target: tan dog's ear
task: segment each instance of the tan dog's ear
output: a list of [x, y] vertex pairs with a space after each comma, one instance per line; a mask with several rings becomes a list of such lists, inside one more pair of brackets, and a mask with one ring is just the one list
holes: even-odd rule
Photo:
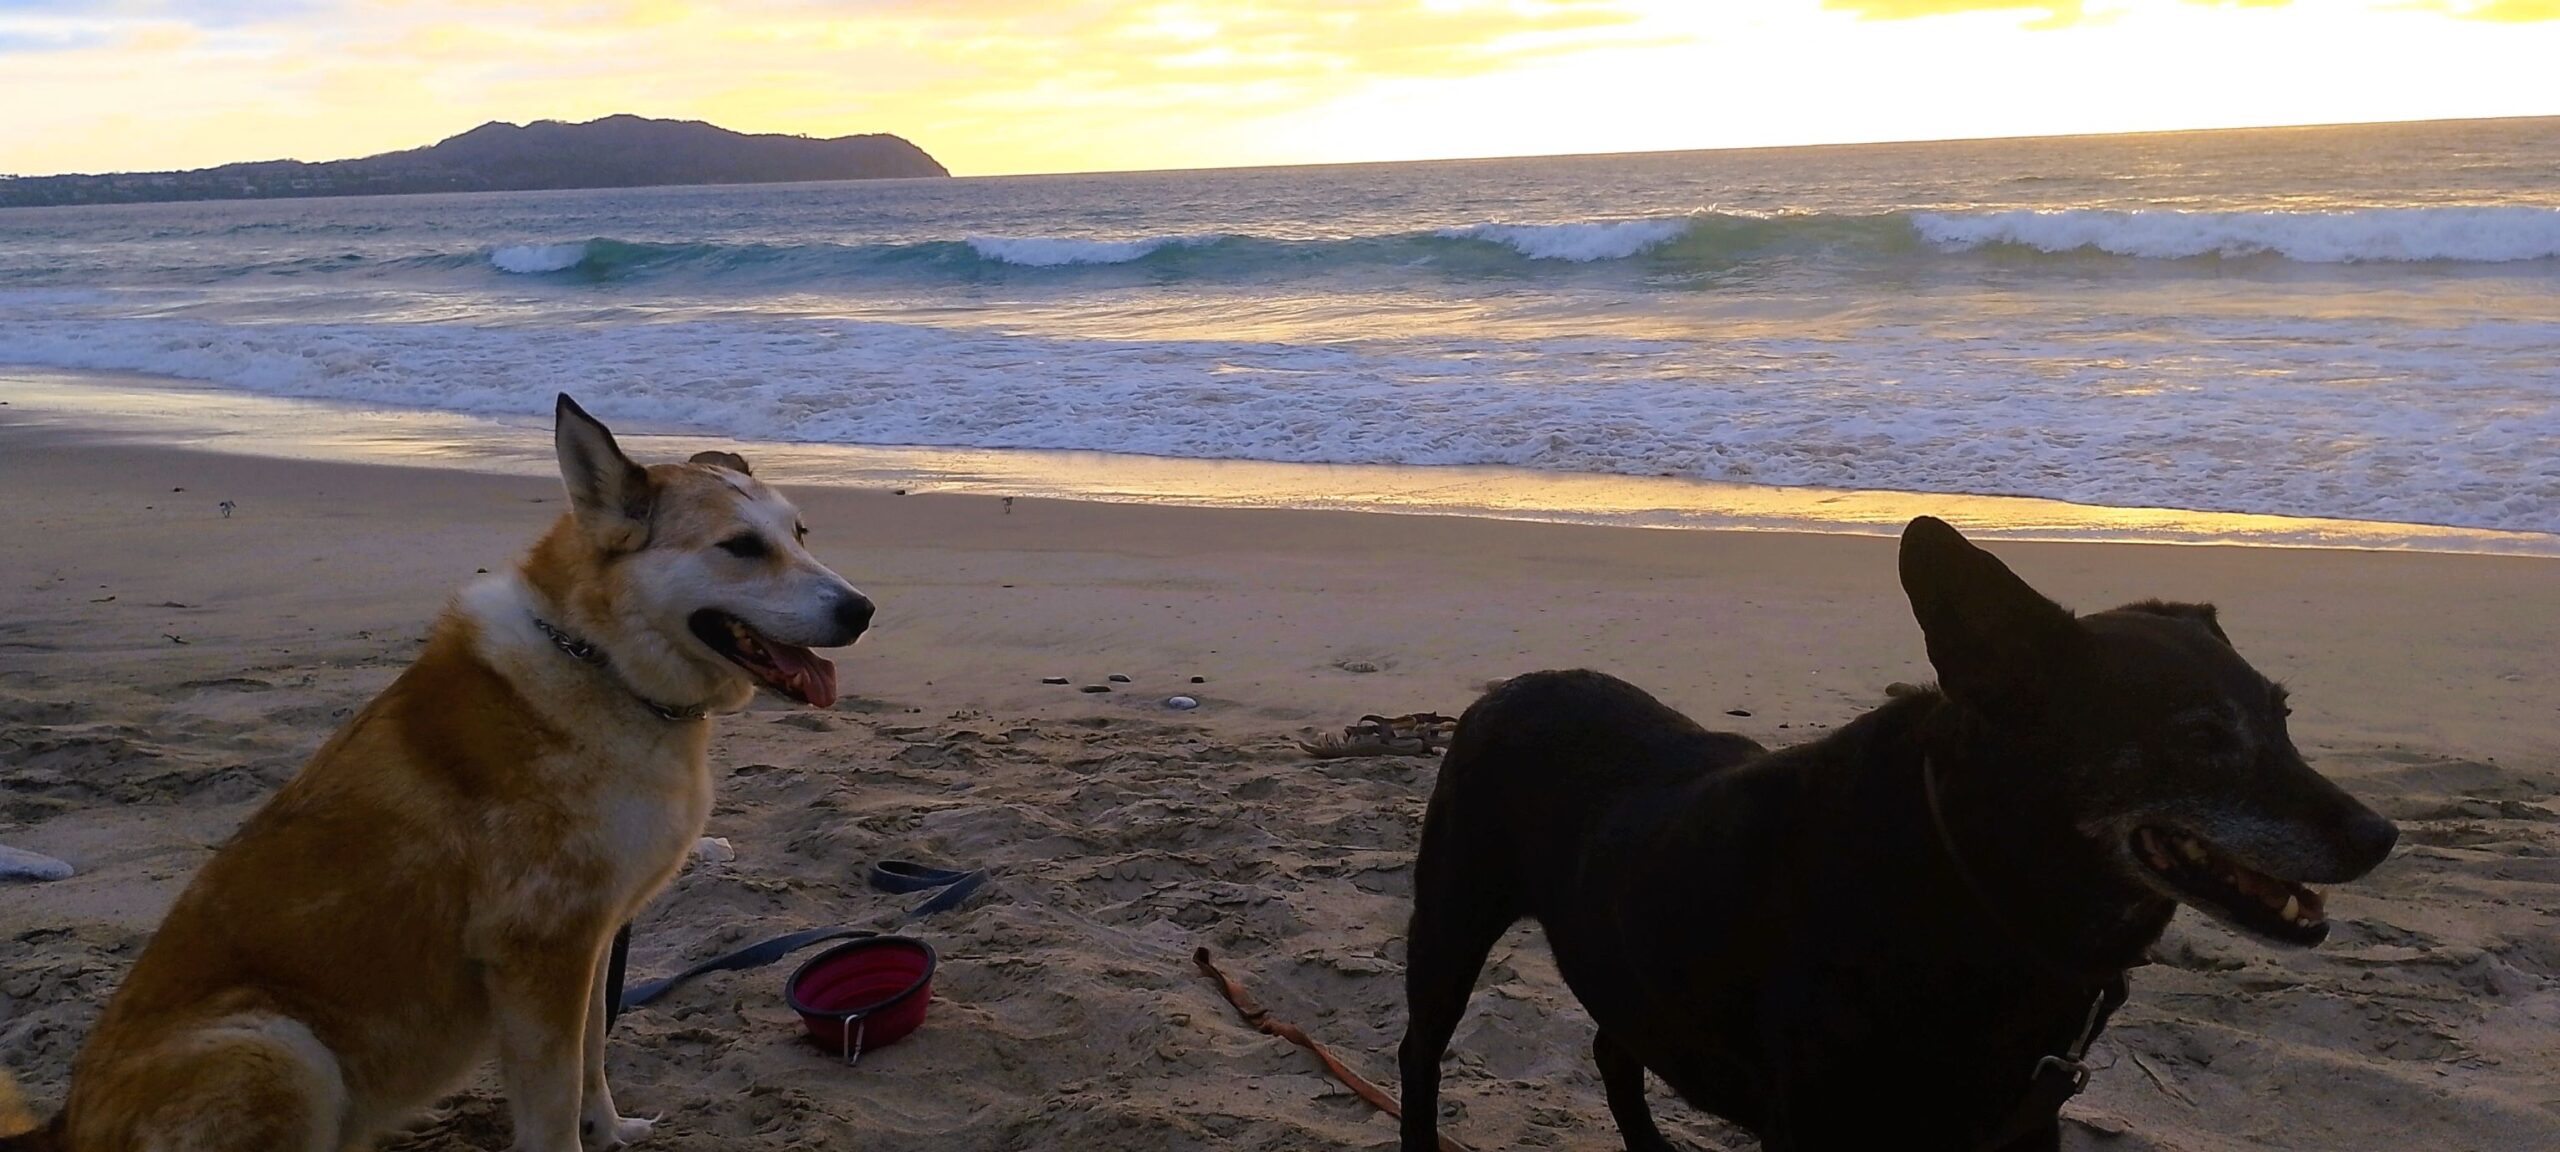
[[744, 475], [752, 475], [751, 468], [743, 456], [732, 452], [714, 450], [699, 452], [689, 458], [689, 463], [715, 466], [734, 471]]
[[622, 453], [609, 430], [564, 393], [558, 396], [555, 413], [555, 445], [561, 472], [578, 523], [599, 546], [614, 550], [636, 550], [647, 543], [654, 490], [647, 472]]

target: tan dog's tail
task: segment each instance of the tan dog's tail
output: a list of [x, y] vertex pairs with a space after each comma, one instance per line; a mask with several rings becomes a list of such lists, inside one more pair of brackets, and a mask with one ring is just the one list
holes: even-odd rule
[[14, 1081], [5, 1070], [0, 1070], [0, 1152], [50, 1152], [57, 1147], [51, 1129], [39, 1127], [37, 1118], [25, 1102]]

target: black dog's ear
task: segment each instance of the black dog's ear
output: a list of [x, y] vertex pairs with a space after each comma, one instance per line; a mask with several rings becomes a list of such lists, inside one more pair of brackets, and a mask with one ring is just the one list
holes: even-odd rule
[[564, 393], [558, 396], [555, 409], [555, 448], [563, 481], [579, 524], [601, 547], [616, 551], [635, 550], [647, 542], [653, 491], [647, 471], [624, 455], [609, 430]]
[[689, 458], [689, 463], [708, 465], [727, 469], [745, 475], [752, 475], [751, 468], [743, 456], [729, 451], [710, 450], [697, 453]]
[[2210, 603], [2171, 602], [2154, 599], [2122, 605], [2118, 610], [2191, 620], [2200, 624], [2215, 637], [2227, 645], [2232, 642], [2218, 623], [2218, 609]]
[[1931, 516], [1914, 519], [1901, 537], [1899, 576], [1925, 637], [1929, 656], [1947, 695], [1984, 713], [2005, 718], [2021, 718], [2037, 709], [2056, 676], [2076, 653], [2085, 635], [2071, 613], [2029, 587], [1995, 557], [1971, 544], [1950, 526]]

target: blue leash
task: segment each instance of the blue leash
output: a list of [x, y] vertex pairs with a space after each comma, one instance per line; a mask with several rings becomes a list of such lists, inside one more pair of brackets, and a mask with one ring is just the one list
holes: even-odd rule
[[[607, 1029], [611, 1028], [622, 1012], [654, 1001], [681, 984], [713, 971], [745, 970], [770, 965], [793, 952], [825, 940], [880, 935], [874, 930], [849, 928], [809, 929], [768, 939], [702, 963], [670, 977], [624, 986], [631, 929], [626, 923], [615, 936], [608, 964]], [[933, 890], [935, 894], [898, 918], [899, 925], [960, 906], [988, 881], [987, 870], [957, 870], [936, 868], [902, 860], [883, 860], [873, 866], [867, 879], [875, 890], [899, 894]]]

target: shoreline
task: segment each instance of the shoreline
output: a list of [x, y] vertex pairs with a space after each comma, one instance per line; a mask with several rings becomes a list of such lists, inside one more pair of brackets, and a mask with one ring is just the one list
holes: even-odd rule
[[[1369, 712], [1458, 711], [1486, 682], [1540, 667], [1594, 666], [1634, 678], [1675, 706], [1711, 717], [1791, 679], [1841, 708], [1872, 706], [1885, 683], [1931, 678], [1895, 574], [1895, 538], [1882, 532], [1687, 529], [1326, 508], [1195, 505], [996, 495], [982, 491], [849, 483], [798, 453], [742, 445], [758, 472], [803, 508], [817, 552], [884, 605], [855, 667], [879, 659], [886, 681], [941, 686], [953, 706], [1044, 717], [1151, 712], [1154, 697], [1085, 697], [1037, 682], [1050, 673], [1099, 682], [1106, 671], [1212, 676], [1194, 723], [1330, 727]], [[490, 467], [486, 456], [419, 457], [390, 427], [441, 415], [383, 414], [352, 460], [242, 452], [221, 442], [130, 442], [77, 425], [26, 424], [0, 407], [0, 492], [25, 496], [0, 521], [24, 546], [0, 565], [0, 587], [16, 584], [21, 622], [0, 628], [0, 674], [49, 648], [10, 653], [12, 635], [135, 607], [120, 585], [196, 579], [194, 548], [221, 553], [260, 538], [330, 573], [349, 566], [363, 586], [324, 590], [387, 636], [421, 624], [478, 569], [511, 563], [560, 508], [547, 435], [519, 467]], [[2441, 745], [2445, 716], [2493, 711], [2503, 726], [2463, 728], [2457, 755], [2560, 757], [2560, 717], [2542, 693], [2560, 645], [2553, 558], [2432, 551], [2124, 541], [2013, 540], [1956, 516], [2041, 591], [2080, 611], [2151, 597], [2219, 603], [2236, 639], [2348, 745]], [[316, 612], [288, 592], [303, 572], [255, 549], [231, 557], [232, 593]], [[97, 646], [156, 663], [192, 609], [123, 634], [78, 632], [71, 650]], [[677, 459], [726, 439], [623, 435], [637, 460]], [[1112, 669], [1054, 657], [1060, 645], [1123, 654]], [[1771, 723], [1741, 719], [1730, 726], [1770, 745], [1792, 741]], [[2281, 637], [2299, 672], [2268, 659], [2250, 637]], [[133, 572], [154, 556], [188, 571]], [[78, 596], [83, 570], [111, 576]], [[1341, 675], [1339, 664], [1366, 664], [1377, 674]], [[1134, 691], [1175, 690], [1142, 675]]]
[[[2560, 557], [2560, 535], [2277, 515], [2084, 505], [2040, 498], [1800, 488], [1482, 466], [1323, 465], [1035, 450], [839, 445], [744, 441], [610, 419], [638, 453], [678, 444], [735, 443], [792, 471], [795, 484], [1161, 506], [1319, 510], [1656, 529], [1892, 536], [1914, 514], [1940, 515], [1978, 538], [1996, 540], [2186, 544]], [[169, 446], [283, 459], [410, 465], [519, 476], [551, 475], [549, 431], [545, 422], [263, 395], [174, 378], [0, 364], [0, 425], [41, 425], [118, 443]]]

